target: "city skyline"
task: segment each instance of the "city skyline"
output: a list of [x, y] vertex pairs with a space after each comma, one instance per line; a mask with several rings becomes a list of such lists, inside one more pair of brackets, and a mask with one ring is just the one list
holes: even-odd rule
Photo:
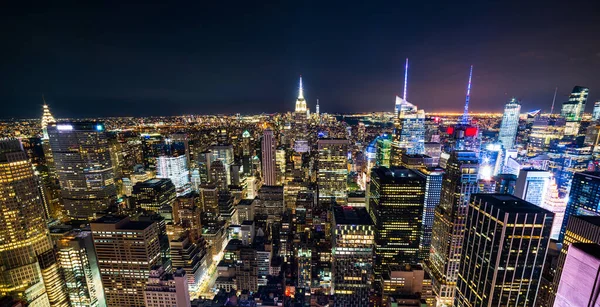
[[[541, 9], [531, 4], [445, 4], [361, 5], [346, 7], [334, 5], [282, 4], [265, 7], [241, 5], [225, 9], [216, 4], [184, 10], [166, 5], [149, 5], [141, 9], [126, 5], [117, 10], [101, 7], [78, 6], [63, 8], [41, 6], [37, 15], [25, 8], [14, 7], [2, 22], [7, 27], [17, 29], [13, 34], [3, 34], [3, 40], [10, 42], [1, 54], [12, 59], [0, 68], [5, 75], [9, 75], [0, 93], [0, 99], [9, 103], [1, 118], [35, 118], [43, 93], [55, 113], [65, 117], [179, 115], [186, 114], [231, 114], [234, 109], [243, 114], [284, 112], [293, 109], [297, 76], [303, 74], [308, 107], [313, 111], [319, 98], [322, 113], [347, 113], [388, 111], [396, 95], [402, 94], [404, 60], [410, 58], [409, 101], [427, 112], [460, 110], [463, 104], [465, 71], [470, 64], [474, 65], [471, 111], [500, 111], [504, 102], [514, 96], [523, 102], [523, 111], [536, 109], [549, 110], [556, 85], [558, 89], [557, 104], [566, 101], [571, 88], [576, 85], [589, 87], [591, 91], [586, 111], [590, 112], [594, 101], [600, 98], [593, 90], [600, 87], [594, 73], [600, 66], [600, 48], [590, 34], [597, 33], [600, 26], [592, 22], [595, 3], [587, 3], [587, 10], [580, 10], [577, 17], [560, 13], [573, 5], [548, 0]], [[531, 16], [520, 16], [530, 11]]]

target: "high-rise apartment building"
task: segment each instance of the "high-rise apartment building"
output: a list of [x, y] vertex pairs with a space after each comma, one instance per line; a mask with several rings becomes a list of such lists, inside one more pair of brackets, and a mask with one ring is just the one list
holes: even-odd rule
[[95, 122], [64, 122], [48, 126], [49, 141], [61, 189], [61, 194], [66, 215], [73, 218], [86, 219], [93, 219], [98, 212], [107, 209], [116, 199], [116, 189], [114, 181], [114, 174], [105, 127], [103, 123]]
[[416, 264], [419, 260], [420, 241], [422, 236], [422, 226], [426, 181], [423, 177], [418, 175], [416, 171], [404, 168], [393, 168], [380, 167], [371, 169], [371, 182], [369, 190], [369, 211], [375, 227], [375, 261], [375, 273], [379, 275], [386, 267], [393, 265]]
[[375, 230], [370, 216], [366, 208], [335, 206], [333, 210], [333, 248], [332, 252], [333, 262], [332, 281], [333, 279], [334, 306], [356, 307], [369, 306], [369, 294], [373, 280], [373, 255]]
[[179, 156], [159, 156], [156, 160], [156, 169], [157, 173], [155, 177], [163, 179], [170, 179], [173, 184], [174, 184], [177, 196], [185, 195], [192, 191], [189, 171], [187, 163], [187, 159], [185, 155], [181, 155]]
[[544, 170], [528, 169], [521, 169], [518, 177], [516, 183], [514, 195], [535, 205], [539, 206], [543, 206], [552, 178], [552, 173]]
[[565, 136], [577, 136], [579, 132], [580, 124], [583, 117], [584, 111], [588, 96], [589, 92], [589, 88], [580, 86], [575, 86], [572, 91], [570, 95], [568, 100], [562, 104], [561, 113], [561, 117], [566, 118], [566, 123], [564, 133]]
[[436, 167], [431, 167], [429, 168], [424, 168], [417, 170], [417, 174], [425, 179], [425, 192], [422, 225], [422, 237], [420, 241], [420, 252], [419, 259], [429, 259], [429, 255], [431, 244], [432, 229], [435, 215], [435, 208], [439, 205], [440, 201], [444, 171], [442, 168]]
[[103, 287], [105, 294], [107, 307], [120, 307], [124, 306], [141, 307], [145, 306], [144, 293], [150, 272], [153, 266], [162, 265], [161, 254], [161, 248], [159, 240], [159, 227], [157, 223], [152, 221], [133, 221], [126, 217], [120, 217], [108, 215], [90, 223]]
[[[591, 243], [600, 244], [600, 216], [592, 216], [574, 215], [569, 218], [563, 234], [564, 238], [562, 248], [559, 255], [553, 282], [552, 281], [551, 293], [552, 297], [549, 306], [554, 306], [560, 299], [556, 297], [559, 287], [561, 286], [563, 269], [565, 265], [566, 258], [570, 252], [570, 245], [576, 243]], [[579, 272], [581, 274], [588, 272]]]
[[49, 306], [53, 304], [60, 306], [64, 305], [65, 292], [61, 292], [63, 283], [54, 263], [49, 257], [54, 257], [53, 247], [45, 219], [44, 208], [32, 167], [19, 140], [0, 140], [0, 226], [0, 291], [0, 296], [10, 295], [15, 296], [24, 301], [30, 306]]
[[65, 234], [57, 241], [58, 257], [59, 264], [66, 283], [66, 290], [71, 306], [76, 307], [105, 307], [106, 303], [99, 270], [91, 232], [89, 231], [72, 231]]
[[476, 153], [471, 151], [453, 151], [446, 164], [446, 172], [443, 178], [440, 205], [435, 209], [429, 262], [425, 263], [431, 276], [434, 291], [438, 304], [453, 305], [464, 237], [466, 216], [470, 195], [478, 192], [478, 159]]
[[456, 298], [454, 306], [462, 307], [491, 306], [534, 306], [544, 263], [550, 240], [553, 213], [511, 195], [503, 194], [473, 194], [468, 205], [460, 266], [458, 276]]
[[274, 137], [273, 130], [269, 129], [265, 129], [263, 133], [263, 138], [261, 143], [262, 155], [262, 161], [261, 159], [263, 181], [265, 185], [271, 186], [276, 185], [276, 174], [277, 170], [276, 165], [276, 156], [275, 152], [276, 142]]
[[348, 169], [347, 165], [348, 141], [344, 139], [323, 138], [318, 140], [317, 176], [318, 198], [320, 202], [335, 202], [339, 204], [345, 204], [347, 196], [347, 183]]
[[570, 191], [567, 205], [563, 220], [561, 231], [559, 238], [559, 243], [564, 240], [565, 233], [570, 217], [576, 215], [581, 215], [600, 216], [600, 172], [581, 172], [574, 174]]
[[516, 137], [519, 124], [519, 119], [521, 106], [519, 101], [515, 98], [511, 98], [505, 105], [499, 133], [498, 139], [505, 149], [510, 149], [514, 147]]
[[172, 307], [190, 307], [191, 303], [186, 276], [186, 272], [182, 269], [178, 269], [172, 274], [166, 272], [162, 266], [154, 266], [150, 272], [144, 294], [144, 302], [146, 307], [163, 307], [167, 306]]

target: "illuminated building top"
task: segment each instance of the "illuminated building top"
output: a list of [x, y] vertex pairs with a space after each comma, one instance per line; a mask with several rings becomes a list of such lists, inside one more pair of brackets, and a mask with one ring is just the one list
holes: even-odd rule
[[307, 107], [305, 99], [303, 95], [303, 89], [302, 78], [300, 75], [299, 84], [299, 92], [295, 107], [295, 112], [302, 112], [306, 113], [307, 111]]
[[43, 132], [43, 137], [44, 139], [48, 139], [47, 128], [48, 125], [56, 122], [55, 118], [52, 115], [49, 109], [49, 106], [45, 103], [44, 99], [43, 112], [41, 123], [41, 127]]

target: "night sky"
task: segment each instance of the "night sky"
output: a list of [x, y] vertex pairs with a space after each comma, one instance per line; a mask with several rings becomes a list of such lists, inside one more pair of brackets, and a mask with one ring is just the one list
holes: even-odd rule
[[319, 97], [322, 112], [392, 111], [395, 95], [402, 93], [404, 58], [410, 58], [408, 100], [428, 111], [460, 111], [463, 105], [469, 65], [474, 65], [471, 111], [499, 111], [512, 95], [522, 100], [524, 111], [540, 108], [549, 110], [555, 87], [559, 86], [557, 106], [576, 84], [590, 87], [589, 110], [600, 95], [600, 1], [399, 1], [354, 3], [350, 1], [221, 1], [217, 0], [154, 4], [137, 1], [73, 1], [70, 5], [46, 4], [0, 4], [0, 118], [19, 117], [40, 117], [43, 93], [56, 117], [128, 116], [234, 113], [267, 113], [291, 111], [294, 107], [299, 74], [303, 76], [307, 101], [312, 112]]

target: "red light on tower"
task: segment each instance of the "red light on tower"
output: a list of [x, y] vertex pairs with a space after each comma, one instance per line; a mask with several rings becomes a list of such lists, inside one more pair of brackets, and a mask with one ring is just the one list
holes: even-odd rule
[[475, 127], [467, 127], [465, 130], [465, 136], [468, 137], [473, 137], [477, 135], [478, 129]]
[[448, 135], [452, 135], [454, 132], [454, 127], [450, 126], [448, 127], [447, 127], [446, 131]]

